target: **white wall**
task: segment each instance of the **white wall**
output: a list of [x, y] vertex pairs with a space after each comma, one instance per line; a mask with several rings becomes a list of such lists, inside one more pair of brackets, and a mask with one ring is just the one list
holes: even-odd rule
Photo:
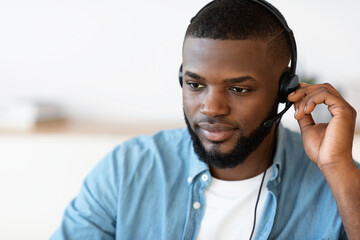
[[[79, 1], [69, 0], [57, 1], [35, 0], [0, 0], [0, 97], [33, 97], [59, 101], [67, 110], [71, 117], [82, 118], [97, 118], [118, 120], [139, 119], [162, 121], [182, 120], [181, 91], [177, 81], [177, 73], [181, 58], [181, 51], [183, 36], [190, 19], [208, 0], [191, 0], [173, 1], [157, 0], [149, 1], [83, 0]], [[299, 54], [299, 71], [318, 76], [321, 81], [329, 81], [335, 84], [353, 85], [360, 78], [358, 57], [360, 53], [360, 32], [357, 26], [360, 22], [360, 2], [355, 0], [336, 1], [284, 0], [273, 0], [272, 2], [282, 10], [297, 38]]]

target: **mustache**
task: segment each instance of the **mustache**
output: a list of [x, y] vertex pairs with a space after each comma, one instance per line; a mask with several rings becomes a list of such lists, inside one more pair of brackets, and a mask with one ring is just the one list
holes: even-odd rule
[[204, 115], [197, 121], [196, 120], [197, 125], [202, 124], [222, 124], [232, 126], [234, 128], [238, 128], [238, 126], [237, 122], [228, 120], [222, 117], [212, 117]]

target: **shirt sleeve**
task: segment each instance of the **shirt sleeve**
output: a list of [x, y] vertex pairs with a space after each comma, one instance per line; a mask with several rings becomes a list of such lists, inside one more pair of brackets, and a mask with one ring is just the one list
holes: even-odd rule
[[79, 194], [67, 207], [64, 213], [61, 225], [51, 237], [50, 240], [67, 239], [115, 239], [116, 221], [116, 213], [118, 194], [118, 171], [115, 150], [109, 154], [95, 167], [85, 179], [83, 183]]

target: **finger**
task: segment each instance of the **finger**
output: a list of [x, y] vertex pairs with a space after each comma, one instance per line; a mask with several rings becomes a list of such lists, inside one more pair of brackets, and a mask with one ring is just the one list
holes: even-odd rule
[[310, 114], [315, 108], [318, 104], [323, 104], [327, 105], [330, 112], [333, 116], [337, 113], [334, 109], [337, 109], [333, 106], [341, 107], [339, 106], [344, 106], [346, 105], [346, 101], [336, 95], [333, 94], [333, 92], [326, 88], [318, 88], [310, 93], [310, 94], [303, 97], [300, 102], [297, 109], [297, 114], [296, 118], [298, 119], [302, 117], [306, 114]]
[[305, 93], [304, 88], [308, 87], [309, 84], [304, 83], [300, 83], [300, 87], [296, 90], [288, 95], [288, 100], [295, 103], [296, 102], [302, 99], [306, 94], [306, 91]]
[[311, 114], [307, 114], [305, 115], [299, 119], [297, 119], [301, 132], [303, 133], [309, 128], [307, 127], [311, 127], [315, 125], [315, 123]]
[[297, 120], [301, 131], [302, 133], [309, 127], [315, 125], [315, 123], [313, 119], [311, 114], [305, 114], [301, 116], [303, 117], [297, 117], [298, 113], [297, 112], [299, 108], [300, 102], [295, 102], [297, 103], [294, 103], [295, 112], [295, 116], [294, 116]]
[[[345, 106], [350, 106], [335, 89], [330, 84], [326, 84], [308, 85], [306, 84], [300, 89], [293, 95], [289, 96], [289, 99], [296, 99], [300, 102], [297, 109], [296, 109], [298, 114], [297, 119], [301, 117], [305, 114], [310, 114], [315, 108], [317, 104], [323, 103], [327, 105], [332, 115], [336, 114], [333, 106], [341, 106], [342, 108]], [[298, 96], [293, 97], [294, 95]]]
[[313, 85], [301, 83], [300, 86], [300, 88], [295, 91], [288, 96], [289, 101], [294, 102], [296, 102], [300, 100], [307, 95], [311, 94], [311, 92], [315, 91], [318, 89], [326, 89], [330, 92], [331, 92], [335, 95], [341, 97], [340, 93], [338, 93], [338, 92], [334, 87], [327, 83], [323, 84], [315, 84]]
[[306, 95], [298, 102], [296, 112], [296, 116], [294, 116], [298, 119], [302, 117], [303, 115], [312, 113], [312, 112], [315, 108], [317, 104], [324, 103], [324, 101], [320, 102], [320, 101], [324, 99], [316, 99], [319, 101], [316, 103], [313, 101], [316, 96], [323, 94], [323, 90], [321, 88], [317, 88]]

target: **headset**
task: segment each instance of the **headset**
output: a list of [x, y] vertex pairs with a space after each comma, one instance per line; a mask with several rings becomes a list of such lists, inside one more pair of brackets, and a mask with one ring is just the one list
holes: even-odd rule
[[[297, 53], [297, 49], [295, 39], [292, 31], [289, 27], [283, 15], [273, 6], [269, 3], [264, 0], [252, 0], [252, 2], [256, 3], [262, 6], [266, 9], [280, 22], [284, 29], [289, 43], [290, 47], [291, 58], [290, 69], [282, 74], [279, 81], [278, 98], [280, 103], [285, 103], [285, 107], [282, 111], [272, 118], [267, 120], [263, 124], [264, 127], [271, 127], [274, 123], [278, 123], [285, 112], [294, 104], [287, 99], [288, 95], [300, 87], [299, 78], [296, 74]], [[190, 24], [192, 23], [201, 12], [212, 4], [218, 0], [214, 0], [206, 5], [191, 19]], [[183, 78], [182, 63], [179, 70], [179, 82], [182, 88], [183, 84]]]

